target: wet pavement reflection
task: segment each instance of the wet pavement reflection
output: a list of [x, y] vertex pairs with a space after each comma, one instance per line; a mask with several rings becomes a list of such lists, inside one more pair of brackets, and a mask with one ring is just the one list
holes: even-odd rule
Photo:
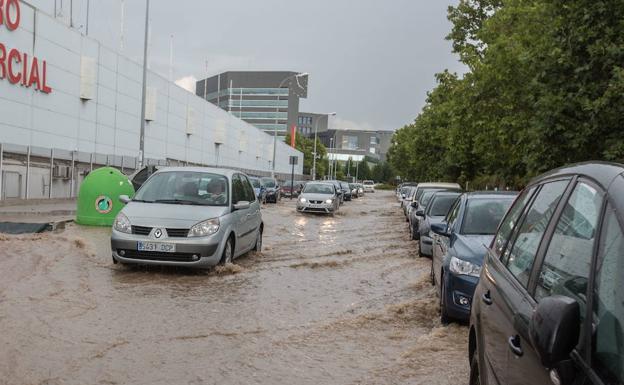
[[293, 200], [264, 206], [262, 212], [265, 223], [264, 252], [242, 256], [233, 265], [209, 271], [159, 267], [126, 267], [112, 264], [109, 243], [110, 229], [71, 226], [59, 233], [0, 237], [0, 384], [425, 384], [455, 384], [467, 382], [467, 327], [439, 325], [437, 298], [429, 282], [430, 260], [415, 257], [415, 244], [408, 239], [405, 221], [391, 192], [380, 192], [346, 203], [335, 217], [296, 214]]

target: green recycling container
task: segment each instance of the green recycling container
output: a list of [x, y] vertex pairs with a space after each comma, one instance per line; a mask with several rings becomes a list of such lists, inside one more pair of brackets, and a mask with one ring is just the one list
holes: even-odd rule
[[76, 222], [81, 225], [104, 226], [111, 226], [116, 216], [124, 205], [119, 200], [119, 195], [127, 195], [132, 198], [135, 192], [133, 186], [128, 177], [115, 168], [109, 167], [103, 167], [90, 172], [81, 184], [78, 196]]

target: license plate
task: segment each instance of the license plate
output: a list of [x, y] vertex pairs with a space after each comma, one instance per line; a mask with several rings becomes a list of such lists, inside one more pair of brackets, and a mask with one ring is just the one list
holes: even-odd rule
[[145, 242], [138, 241], [137, 244], [137, 251], [146, 251], [159, 252], [172, 253], [176, 250], [175, 244], [169, 243]]
[[321, 208], [324, 207], [320, 204], [311, 204], [310, 207], [313, 208]]

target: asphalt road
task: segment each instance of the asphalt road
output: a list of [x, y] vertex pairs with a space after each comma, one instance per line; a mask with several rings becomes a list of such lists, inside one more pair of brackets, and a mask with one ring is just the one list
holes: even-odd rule
[[232, 266], [211, 271], [198, 271], [170, 268], [125, 267], [111, 264], [108, 229], [70, 226], [62, 232], [37, 235], [0, 237], [0, 384], [393, 384], [467, 384], [467, 327], [454, 325], [445, 328], [439, 324], [437, 298], [429, 282], [430, 260], [415, 257], [415, 243], [408, 239], [406, 224], [392, 193], [380, 192], [346, 203], [335, 217], [298, 215], [291, 200], [264, 207], [265, 233], [263, 253], [240, 257]]

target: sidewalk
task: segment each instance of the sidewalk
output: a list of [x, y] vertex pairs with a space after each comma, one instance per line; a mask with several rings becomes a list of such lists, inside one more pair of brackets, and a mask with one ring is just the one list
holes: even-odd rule
[[46, 199], [44, 200], [25, 200], [3, 201], [0, 204], [0, 222], [46, 223], [51, 222], [61, 222], [75, 219], [76, 209], [76, 199]]

